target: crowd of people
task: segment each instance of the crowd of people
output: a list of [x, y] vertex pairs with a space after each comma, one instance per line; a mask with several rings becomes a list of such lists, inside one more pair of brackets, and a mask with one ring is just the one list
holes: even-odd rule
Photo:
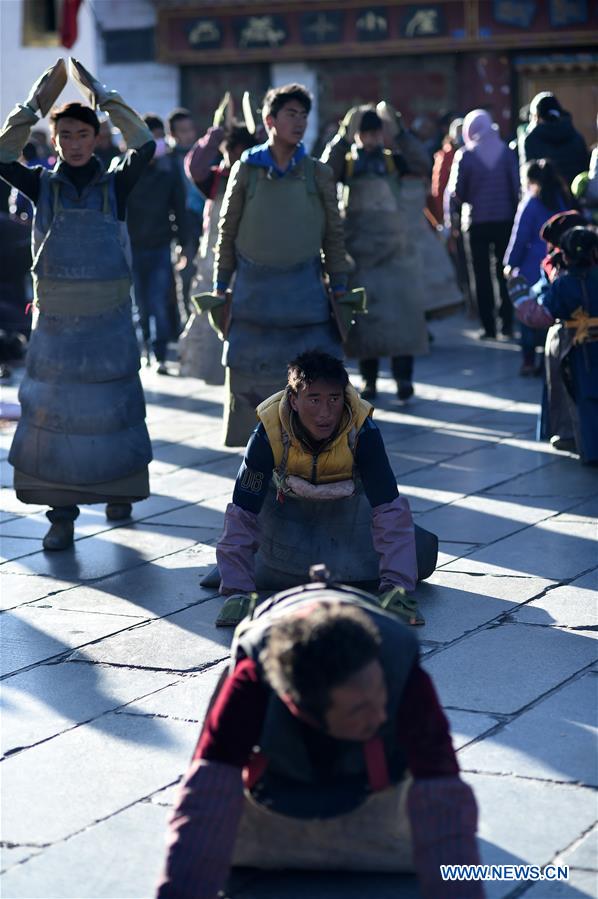
[[[302, 144], [313, 100], [301, 84], [270, 88], [257, 115], [246, 97], [246, 120], [235, 119], [228, 94], [199, 140], [189, 110], [175, 109], [166, 122], [151, 112], [142, 117], [75, 60], [60, 60], [42, 75], [0, 130], [0, 177], [21, 195], [19, 212], [3, 214], [2, 226], [15, 248], [2, 288], [3, 339], [21, 328], [9, 314], [27, 301], [25, 268], [31, 264], [32, 330], [20, 392], [21, 415], [9, 455], [19, 500], [49, 507], [45, 551], [70, 549], [80, 504], [105, 503], [107, 519], [123, 522], [149, 493], [148, 465], [152, 457], [140, 371], [140, 352], [161, 376], [169, 374], [168, 344], [179, 332], [183, 373], [225, 384], [224, 443], [246, 447], [216, 551], [217, 567], [204, 579], [224, 597], [217, 625], [237, 628], [231, 670], [220, 679], [172, 819], [170, 844], [159, 899], [214, 898], [234, 865], [417, 870], [423, 897], [482, 897], [480, 882], [443, 883], [439, 865], [477, 863], [476, 808], [471, 789], [460, 779], [446, 720], [428, 676], [421, 670], [412, 628], [424, 623], [413, 591], [436, 566], [437, 538], [414, 524], [408, 501], [400, 495], [370, 403], [377, 395], [380, 358], [388, 357], [401, 404], [413, 397], [415, 359], [430, 350], [426, 314], [474, 296], [485, 340], [513, 336], [516, 318], [521, 324], [522, 375], [537, 372], [536, 349], [547, 345], [542, 433], [558, 449], [575, 449], [585, 463], [598, 462], [598, 239], [593, 223], [597, 162], [552, 93], [537, 96], [514, 149], [503, 142], [488, 112], [479, 108], [452, 122], [436, 151], [385, 101], [350, 108], [317, 159]], [[88, 103], [55, 104], [70, 75]], [[30, 139], [49, 113], [51, 148]], [[360, 391], [351, 384], [343, 358], [356, 359], [361, 376]], [[255, 610], [260, 591], [288, 590]], [[27, 219], [33, 236], [30, 256], [23, 250]], [[111, 127], [119, 129], [124, 146], [113, 146]], [[319, 562], [313, 586], [305, 586], [310, 568]], [[130, 306], [132, 285], [137, 313], [137, 331]], [[367, 584], [368, 593], [338, 583]], [[376, 831], [366, 851], [361, 836]]]

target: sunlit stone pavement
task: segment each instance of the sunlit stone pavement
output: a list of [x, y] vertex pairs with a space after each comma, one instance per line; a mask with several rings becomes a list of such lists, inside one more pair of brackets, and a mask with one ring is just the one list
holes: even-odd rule
[[[44, 554], [40, 540], [48, 524], [41, 509], [18, 504], [10, 488], [12, 472], [6, 461], [13, 425], [0, 430], [3, 463], [1, 596], [2, 604], [2, 897], [149, 898], [162, 862], [166, 819], [181, 776], [192, 753], [202, 715], [228, 653], [230, 633], [213, 628], [220, 600], [198, 580], [215, 561], [214, 550], [241, 453], [220, 447], [221, 390], [197, 381], [143, 372], [155, 458], [152, 468], [152, 498], [135, 506], [135, 520], [118, 527], [106, 521], [101, 507], [85, 507], [77, 523], [75, 549], [64, 553]], [[422, 652], [452, 724], [461, 766], [480, 803], [480, 850], [486, 863], [568, 864], [569, 884], [488, 883], [488, 897], [597, 897], [598, 873], [596, 710], [598, 676], [596, 626], [598, 472], [534, 440], [540, 383], [518, 377], [519, 355], [514, 343], [477, 343], [467, 319], [453, 318], [431, 326], [436, 338], [431, 355], [416, 364], [416, 396], [406, 407], [395, 403], [392, 380], [384, 380], [376, 414], [401, 489], [410, 499], [417, 521], [440, 536], [439, 570], [417, 590], [426, 625], [420, 631]], [[391, 899], [415, 899], [419, 894], [413, 877], [240, 872], [228, 886], [230, 899]], [[16, 385], [3, 388], [5, 401], [15, 401]]]

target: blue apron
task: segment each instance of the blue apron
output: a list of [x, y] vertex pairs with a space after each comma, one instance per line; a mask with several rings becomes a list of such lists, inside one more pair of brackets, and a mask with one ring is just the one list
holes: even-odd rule
[[139, 353], [131, 315], [129, 292], [130, 271], [115, 210], [114, 176], [105, 175], [97, 182], [86, 187], [81, 197], [73, 199], [74, 188], [62, 179], [59, 172], [42, 174], [34, 237], [33, 273], [35, 293], [36, 318], [27, 356], [26, 374], [19, 392], [22, 414], [8, 458], [16, 470], [27, 477], [27, 482], [73, 490], [73, 502], [83, 502], [95, 485], [104, 485], [144, 473], [153, 455], [145, 422], [145, 403], [139, 375]]

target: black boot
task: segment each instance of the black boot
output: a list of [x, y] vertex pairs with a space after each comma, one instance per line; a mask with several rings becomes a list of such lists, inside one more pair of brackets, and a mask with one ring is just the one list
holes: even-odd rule
[[105, 512], [107, 519], [111, 521], [120, 521], [128, 519], [131, 517], [132, 509], [132, 503], [107, 503]]
[[43, 539], [43, 549], [50, 551], [59, 551], [67, 549], [73, 545], [74, 539], [74, 525], [73, 521], [61, 519], [52, 523], [50, 528]]

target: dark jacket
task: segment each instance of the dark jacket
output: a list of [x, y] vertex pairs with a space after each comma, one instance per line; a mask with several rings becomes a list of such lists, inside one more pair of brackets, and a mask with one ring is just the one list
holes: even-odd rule
[[183, 245], [187, 239], [187, 228], [184, 185], [177, 167], [171, 155], [166, 155], [152, 161], [142, 174], [128, 198], [127, 211], [127, 224], [131, 242], [133, 248], [148, 249], [163, 246], [175, 238], [178, 244]]
[[513, 222], [519, 198], [519, 176], [516, 155], [505, 145], [501, 154], [496, 160], [492, 169], [488, 168], [475, 152], [464, 147], [458, 150], [454, 157], [446, 193], [445, 208], [448, 212], [447, 225], [457, 217], [463, 204], [469, 204], [461, 218], [461, 226], [464, 231], [468, 229], [470, 225], [488, 222]]
[[540, 122], [532, 128], [527, 130], [520, 140], [519, 147], [520, 164], [537, 159], [550, 159], [555, 165], [559, 173], [569, 186], [575, 177], [580, 173], [588, 170], [589, 162], [589, 153], [583, 136], [574, 128], [570, 116], [564, 114], [557, 121], [549, 122]]

